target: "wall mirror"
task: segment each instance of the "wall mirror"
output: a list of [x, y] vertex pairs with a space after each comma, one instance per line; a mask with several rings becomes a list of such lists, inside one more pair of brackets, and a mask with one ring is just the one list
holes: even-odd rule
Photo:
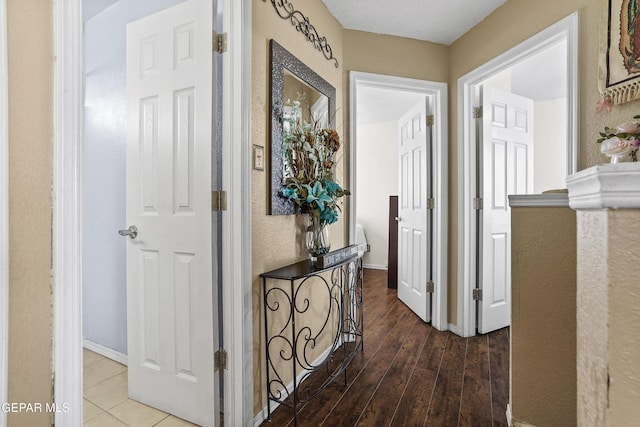
[[271, 39], [270, 43], [271, 101], [271, 140], [270, 215], [285, 215], [294, 213], [294, 203], [280, 196], [284, 180], [288, 175], [288, 171], [283, 150], [283, 134], [291, 124], [291, 119], [310, 122], [313, 120], [319, 122], [319, 126], [335, 128], [334, 118], [336, 109], [335, 88], [275, 41]]

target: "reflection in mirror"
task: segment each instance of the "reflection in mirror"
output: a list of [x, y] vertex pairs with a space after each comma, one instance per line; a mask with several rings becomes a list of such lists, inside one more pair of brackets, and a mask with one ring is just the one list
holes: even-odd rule
[[271, 164], [270, 215], [294, 214], [294, 204], [280, 195], [283, 188], [284, 179], [289, 175], [283, 150], [283, 132], [289, 131], [294, 124], [304, 122], [313, 123], [322, 128], [334, 128], [333, 117], [335, 110], [335, 88], [276, 42], [271, 39]]
[[285, 69], [284, 74], [283, 99], [283, 129], [285, 132], [290, 130], [291, 123], [300, 123], [304, 122], [315, 123], [320, 128], [324, 128], [328, 126], [328, 97], [324, 95], [307, 84], [294, 75], [289, 70]]

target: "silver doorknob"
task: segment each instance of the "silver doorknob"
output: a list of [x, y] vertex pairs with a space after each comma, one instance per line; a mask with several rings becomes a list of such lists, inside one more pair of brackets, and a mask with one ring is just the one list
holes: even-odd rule
[[128, 236], [132, 239], [134, 239], [137, 237], [138, 231], [136, 226], [132, 225], [128, 229], [124, 230], [120, 230], [118, 231], [119, 235], [124, 236]]
[[400, 217], [395, 217], [395, 219], [397, 222], [401, 222], [402, 220], [402, 218]]

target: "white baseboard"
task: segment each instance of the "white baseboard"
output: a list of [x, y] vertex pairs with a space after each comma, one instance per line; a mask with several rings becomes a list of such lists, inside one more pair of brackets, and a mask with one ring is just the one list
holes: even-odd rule
[[457, 325], [452, 324], [448, 324], [448, 330], [455, 334], [459, 336], [462, 336], [461, 330], [459, 329]]
[[388, 267], [383, 265], [369, 264], [364, 264], [363, 262], [363, 268], [367, 269], [384, 270], [388, 270]]
[[120, 363], [128, 367], [128, 357], [127, 355], [88, 340], [84, 338], [83, 343], [83, 347], [96, 353]]

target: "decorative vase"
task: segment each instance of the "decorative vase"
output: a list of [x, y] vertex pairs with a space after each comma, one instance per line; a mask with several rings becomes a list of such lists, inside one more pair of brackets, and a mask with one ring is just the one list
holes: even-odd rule
[[306, 235], [306, 242], [307, 250], [311, 257], [311, 262], [315, 263], [318, 256], [328, 253], [330, 249], [329, 234], [329, 230], [327, 224], [316, 215], [310, 214], [308, 217], [308, 223]]

